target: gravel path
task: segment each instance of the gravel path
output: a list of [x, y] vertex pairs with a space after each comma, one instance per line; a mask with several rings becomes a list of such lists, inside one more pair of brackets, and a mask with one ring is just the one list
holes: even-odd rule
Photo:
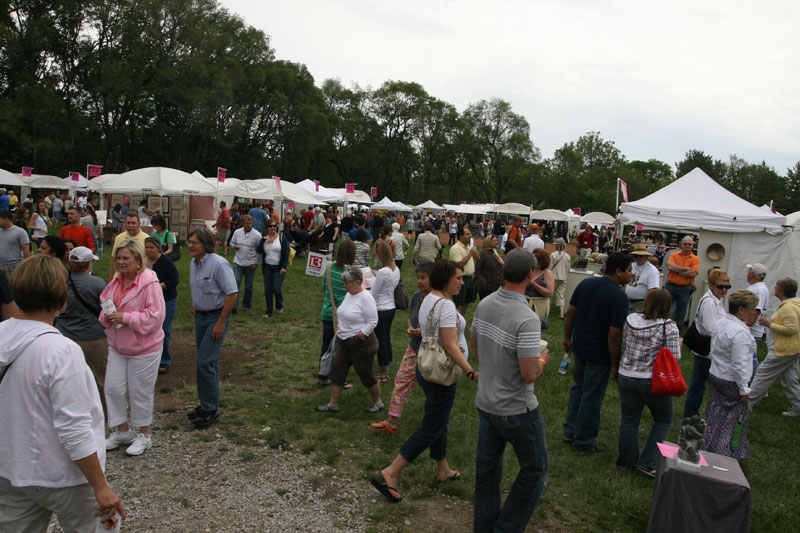
[[[131, 532], [158, 532], [169, 531], [202, 532], [280, 531], [287, 532], [363, 532], [368, 522], [363, 516], [365, 507], [375, 500], [375, 493], [368, 484], [338, 478], [334, 468], [314, 463], [313, 458], [299, 453], [260, 446], [235, 445], [212, 427], [205, 431], [159, 430], [153, 432], [153, 447], [142, 456], [134, 458], [125, 456], [122, 448], [108, 453], [106, 470], [109, 483], [122, 498], [128, 517], [121, 530]], [[155, 426], [163, 425], [165, 416], [177, 420], [179, 414], [156, 414]], [[49, 531], [61, 532], [54, 520]]]

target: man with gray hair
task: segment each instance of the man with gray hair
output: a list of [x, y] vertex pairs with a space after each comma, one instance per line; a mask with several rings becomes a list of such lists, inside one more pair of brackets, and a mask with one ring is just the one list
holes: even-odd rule
[[201, 226], [190, 231], [186, 242], [192, 259], [190, 263], [190, 284], [192, 299], [192, 312], [195, 318], [195, 325], [197, 356], [196, 360], [197, 370], [196, 378], [198, 395], [201, 404], [186, 415], [196, 427], [207, 427], [216, 420], [219, 400], [219, 380], [218, 357], [230, 323], [230, 317], [238, 295], [238, 290], [233, 271], [228, 261], [214, 252], [215, 245], [214, 237], [208, 228]]
[[[528, 305], [524, 289], [532, 282], [536, 259], [529, 251], [517, 248], [506, 254], [504, 269], [504, 286], [479, 302], [471, 328], [470, 349], [480, 365], [476, 403], [480, 419], [476, 461], [474, 531], [523, 531], [545, 487], [549, 470], [544, 422], [533, 385], [542, 375], [548, 360], [548, 349], [541, 350], [541, 329], [539, 319]], [[500, 481], [502, 477], [504, 451], [507, 443], [511, 443], [521, 467], [501, 509]]]
[[[748, 290], [752, 292], [758, 296], [759, 300], [757, 307], [761, 316], [764, 316], [769, 304], [770, 295], [769, 290], [764, 281], [767, 275], [767, 269], [762, 263], [746, 264], [747, 274]], [[757, 353], [759, 343], [763, 340], [765, 333], [764, 326], [757, 320], [750, 328], [750, 332], [756, 343], [756, 348], [753, 354], [753, 371], [751, 381], [755, 377], [759, 364]]]

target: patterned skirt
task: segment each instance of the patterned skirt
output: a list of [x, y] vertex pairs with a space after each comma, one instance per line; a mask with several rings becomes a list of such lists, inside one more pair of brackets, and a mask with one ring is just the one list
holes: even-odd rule
[[[737, 383], [718, 378], [709, 373], [710, 391], [706, 415], [706, 421], [707, 425], [703, 450], [731, 457], [739, 460], [751, 457], [746, 426], [748, 409], [747, 404], [742, 403]], [[744, 414], [738, 446], [735, 451], [731, 449], [731, 439], [738, 420]]]

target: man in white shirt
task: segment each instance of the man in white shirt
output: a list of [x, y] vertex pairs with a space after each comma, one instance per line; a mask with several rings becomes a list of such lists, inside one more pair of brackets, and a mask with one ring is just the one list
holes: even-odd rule
[[[245, 288], [242, 309], [247, 310], [251, 308], [253, 288], [254, 273], [260, 262], [260, 257], [255, 250], [262, 238], [261, 233], [253, 228], [254, 220], [252, 216], [246, 214], [243, 218], [243, 225], [232, 234], [231, 243], [235, 251], [233, 263], [233, 269], [237, 287], [240, 287], [242, 278], [245, 277]], [[232, 313], [238, 313], [239, 300], [238, 295]]]
[[531, 252], [536, 249], [544, 249], [545, 247], [544, 241], [541, 238], [538, 233], [538, 224], [531, 224], [528, 228], [527, 234], [523, 241], [523, 248]]
[[626, 286], [625, 291], [629, 301], [629, 312], [636, 312], [643, 309], [644, 302], [649, 292], [660, 287], [660, 275], [658, 269], [651, 263], [649, 259], [652, 255], [647, 249], [644, 243], [635, 244], [632, 254], [635, 258], [635, 262], [632, 266], [633, 276], [630, 283]]
[[[748, 290], [752, 292], [758, 296], [759, 300], [757, 307], [761, 316], [765, 316], [765, 313], [769, 305], [770, 292], [764, 281], [767, 274], [767, 269], [763, 264], [759, 263], [745, 265], [748, 269], [747, 276], [747, 281], [749, 284]], [[750, 328], [750, 332], [756, 343], [756, 348], [753, 354], [753, 371], [752, 376], [755, 377], [759, 364], [757, 355], [758, 345], [764, 337], [765, 333], [764, 327], [757, 320]]]

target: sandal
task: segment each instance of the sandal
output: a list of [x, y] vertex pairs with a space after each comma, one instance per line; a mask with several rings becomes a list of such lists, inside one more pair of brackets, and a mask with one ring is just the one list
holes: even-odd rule
[[388, 383], [389, 381], [389, 376], [387, 375], [379, 375], [377, 379], [379, 383], [384, 384]]
[[351, 383], [345, 382], [345, 384], [342, 389], [349, 390], [354, 388], [354, 385]]
[[396, 433], [398, 430], [396, 426], [394, 427], [388, 424], [388, 421], [384, 421], [380, 422], [374, 422], [369, 424], [371, 428], [377, 431], [383, 431], [387, 432], [391, 434]]
[[328, 404], [320, 405], [316, 407], [316, 411], [325, 412], [339, 412], [340, 410], [339, 406], [334, 406], [329, 403]]
[[169, 367], [165, 366], [160, 366], [158, 372], [160, 374], [165, 374], [169, 372]]
[[384, 409], [385, 407], [384, 403], [379, 402], [371, 405], [365, 408], [366, 411], [370, 413], [376, 413]]
[[444, 483], [454, 481], [458, 481], [462, 479], [462, 473], [457, 471], [454, 472], [454, 473], [447, 478], [442, 480], [437, 477], [436, 480], [437, 483]]

